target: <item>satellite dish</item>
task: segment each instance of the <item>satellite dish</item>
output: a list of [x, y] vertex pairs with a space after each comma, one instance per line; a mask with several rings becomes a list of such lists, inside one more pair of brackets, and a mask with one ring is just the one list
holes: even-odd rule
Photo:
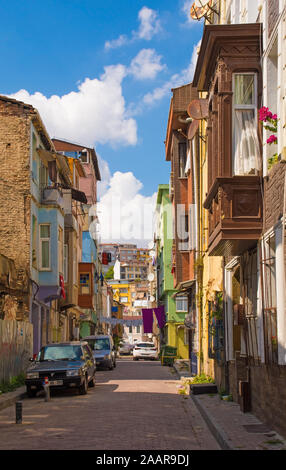
[[153, 250], [149, 252], [149, 255], [151, 258], [155, 256], [155, 250], [154, 252]]
[[154, 281], [154, 274], [152, 273], [151, 272], [148, 276], [148, 281], [150, 282]]
[[199, 120], [193, 120], [190, 126], [189, 125], [188, 134], [188, 140], [192, 140], [194, 137], [199, 127]]
[[199, 120], [204, 119], [208, 117], [208, 100], [206, 99], [196, 99], [191, 102], [188, 106], [187, 111], [190, 117], [196, 120]]
[[155, 297], [153, 296], [151, 296], [150, 299], [151, 302], [154, 302], [155, 301]]
[[214, 0], [195, 0], [192, 6], [191, 7], [190, 14], [191, 18], [195, 20], [199, 20], [204, 17], [210, 22], [210, 17], [211, 13], [215, 13], [218, 14], [218, 13], [213, 7]]
[[151, 241], [148, 243], [148, 247], [150, 250], [154, 248], [154, 243], [155, 242]]

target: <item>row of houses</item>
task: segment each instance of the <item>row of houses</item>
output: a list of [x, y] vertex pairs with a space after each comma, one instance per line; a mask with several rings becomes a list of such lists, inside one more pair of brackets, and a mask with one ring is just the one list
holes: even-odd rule
[[[105, 281], [102, 271], [102, 262], [98, 255], [98, 221], [96, 212], [97, 184], [101, 179], [95, 149], [57, 139], [51, 139], [37, 110], [28, 104], [0, 95], [0, 228], [0, 321], [5, 322], [5, 330], [9, 331], [9, 322], [19, 322], [23, 325], [31, 325], [28, 347], [24, 358], [15, 357], [22, 367], [28, 353], [37, 354], [41, 346], [51, 342], [79, 339], [94, 332], [111, 332], [110, 325], [101, 321], [101, 317], [122, 316], [122, 305], [114, 303], [112, 290]], [[14, 343], [9, 337], [0, 340], [0, 357], [9, 342]], [[3, 365], [0, 380], [8, 379], [11, 374]]]
[[191, 374], [206, 374], [214, 377], [220, 391], [229, 394], [240, 404], [243, 411], [251, 411], [265, 422], [272, 423], [281, 434], [286, 434], [286, 316], [285, 281], [286, 251], [285, 247], [286, 183], [286, 1], [225, 0], [216, 2], [215, 7], [193, 5], [191, 15], [195, 21], [201, 19], [205, 21], [193, 82], [172, 90], [165, 145], [167, 162], [171, 164], [170, 183], [159, 185], [157, 199], [156, 252], [158, 279], [158, 304], [164, 304], [167, 315], [165, 342], [178, 348], [178, 357], [190, 359]]

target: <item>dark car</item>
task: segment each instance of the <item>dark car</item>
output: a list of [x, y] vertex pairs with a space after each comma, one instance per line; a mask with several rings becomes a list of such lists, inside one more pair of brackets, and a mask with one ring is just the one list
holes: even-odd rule
[[41, 350], [31, 366], [27, 369], [25, 382], [28, 396], [32, 397], [36, 396], [37, 392], [42, 389], [46, 378], [48, 378], [49, 385], [51, 389], [73, 388], [77, 388], [80, 394], [86, 394], [88, 390], [88, 386], [95, 387], [95, 378], [96, 364], [91, 350], [87, 342], [79, 341], [73, 341], [75, 342], [57, 343], [49, 344], [41, 348]]
[[96, 361], [96, 367], [107, 368], [111, 370], [116, 366], [116, 352], [112, 336], [110, 335], [96, 335], [92, 336], [84, 337], [84, 341], [87, 341], [93, 353], [94, 357]]

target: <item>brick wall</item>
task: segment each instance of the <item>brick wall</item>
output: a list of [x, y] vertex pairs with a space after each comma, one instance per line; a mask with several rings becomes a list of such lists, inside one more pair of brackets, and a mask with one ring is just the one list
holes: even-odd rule
[[0, 99], [0, 205], [1, 209], [0, 214], [0, 253], [14, 261], [17, 275], [17, 280], [20, 287], [25, 291], [28, 287], [28, 279], [30, 267], [30, 209], [31, 205], [30, 184], [30, 166], [29, 162], [30, 142], [30, 109], [23, 106], [19, 106], [13, 102], [9, 103]]
[[276, 224], [283, 213], [284, 197], [284, 190], [286, 167], [286, 162], [280, 162], [275, 164], [270, 171], [268, 176], [264, 178], [264, 232], [270, 229]]
[[250, 372], [251, 388], [251, 394], [252, 412], [261, 420], [272, 426], [276, 431], [286, 437], [286, 389], [285, 385], [286, 381], [286, 367], [273, 365], [269, 367], [265, 365], [261, 365], [260, 367], [252, 367]]

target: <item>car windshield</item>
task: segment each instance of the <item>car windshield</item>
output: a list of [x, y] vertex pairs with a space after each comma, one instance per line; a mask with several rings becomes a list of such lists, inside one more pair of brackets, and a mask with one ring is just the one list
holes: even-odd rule
[[137, 342], [136, 347], [143, 348], [153, 348], [156, 346], [152, 343], [138, 343]]
[[110, 342], [108, 338], [98, 338], [94, 340], [94, 344], [93, 349], [96, 350], [109, 350], [110, 348]]
[[40, 361], [47, 361], [68, 360], [80, 360], [82, 355], [82, 351], [81, 346], [77, 345], [63, 345], [59, 346], [47, 346], [42, 349], [40, 355]]

